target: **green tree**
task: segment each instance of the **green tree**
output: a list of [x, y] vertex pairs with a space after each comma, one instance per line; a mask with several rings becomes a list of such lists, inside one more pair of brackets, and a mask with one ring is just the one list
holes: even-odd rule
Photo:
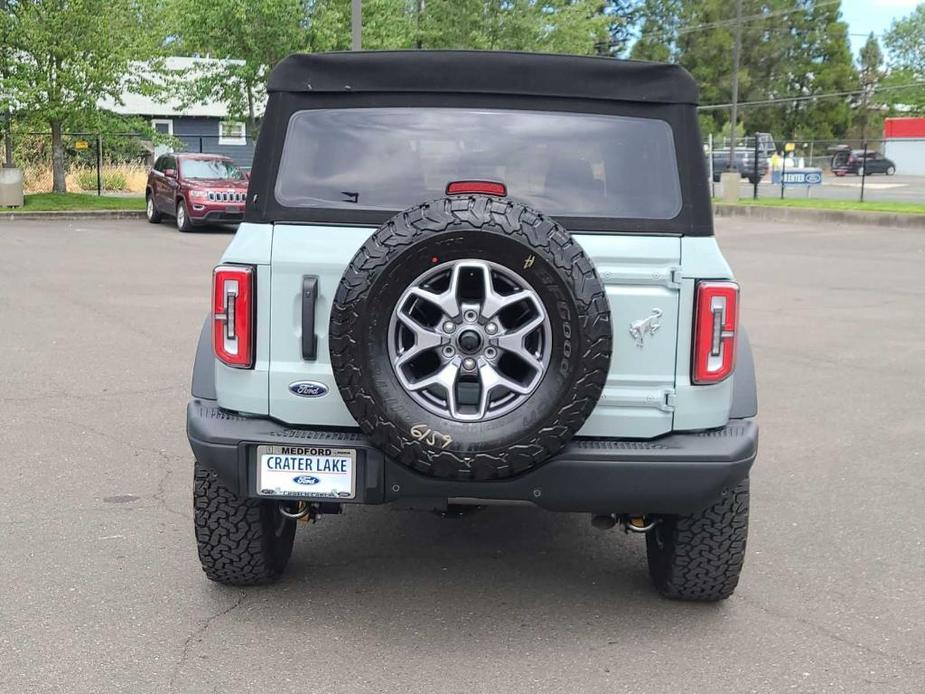
[[[785, 34], [779, 29], [775, 33], [779, 43], [780, 59], [769, 72], [766, 92], [749, 94], [750, 98], [766, 98], [767, 93], [782, 97], [809, 97], [813, 95], [852, 91], [858, 88], [858, 79], [850, 49], [847, 24], [841, 19], [840, 3], [833, 4], [819, 0], [801, 0], [798, 11], [779, 16], [784, 23]], [[852, 122], [851, 100], [847, 97], [786, 101], [748, 113], [748, 130], [768, 130], [781, 136], [802, 139], [828, 139], [843, 138]]]
[[[840, 4], [823, 0], [743, 0], [742, 44], [739, 73], [739, 102], [778, 98], [782, 101], [772, 105], [741, 109], [741, 118], [747, 132], [770, 131], [783, 136], [797, 136], [802, 138], [842, 136], [851, 123], [851, 111], [847, 100], [787, 101], [788, 96], [806, 97], [827, 92], [851, 90], [857, 85], [857, 79], [848, 43], [847, 26], [840, 18]], [[641, 34], [632, 51], [633, 57], [677, 62], [690, 71], [700, 87], [701, 104], [725, 104], [731, 101], [735, 20], [735, 5], [727, 0], [645, 0], [639, 10]], [[730, 119], [728, 109], [703, 111], [701, 122], [705, 131], [719, 134]]]
[[644, 0], [637, 10], [636, 19], [640, 26], [640, 33], [631, 50], [630, 56], [635, 59], [667, 62], [676, 60], [677, 54], [675, 46], [678, 36], [684, 4], [683, 0]]
[[883, 63], [883, 55], [876, 37], [872, 32], [859, 52], [859, 69], [858, 73], [861, 92], [857, 105], [857, 122], [861, 139], [866, 141], [868, 134], [868, 130], [879, 113], [882, 102], [877, 94], [877, 90], [885, 74]]
[[[911, 109], [918, 112], [925, 112], [925, 2], [906, 17], [894, 21], [883, 40], [889, 55], [889, 73], [883, 81], [884, 90], [881, 94], [882, 98], [895, 109], [900, 105], [907, 114]], [[908, 88], [902, 85], [913, 85]]]
[[903, 69], [907, 69], [921, 75], [925, 75], [925, 3], [921, 3], [909, 16], [894, 21], [884, 38], [884, 42], [889, 52], [891, 65]]
[[[608, 31], [614, 20], [603, 12], [603, 0], [363, 0], [363, 49], [397, 48], [518, 50], [592, 54], [608, 43]], [[313, 0], [308, 4], [309, 50], [347, 50], [350, 45], [350, 0]]]
[[640, 8], [638, 0], [606, 0], [601, 8], [601, 12], [608, 20], [607, 32], [608, 36], [607, 42], [600, 45], [597, 52], [601, 55], [622, 56], [625, 52], [633, 37], [633, 32], [637, 19], [637, 14]]
[[8, 0], [6, 11], [1, 18], [0, 35], [6, 36], [6, 46], [15, 58], [1, 77], [0, 91], [19, 113], [36, 117], [50, 127], [52, 138], [53, 191], [66, 193], [64, 152], [62, 126], [67, 119], [95, 111], [98, 100], [105, 96], [118, 99], [121, 92], [121, 81], [130, 60], [143, 57], [152, 40], [143, 33], [146, 5], [133, 0]]
[[304, 0], [212, 0], [208, 2], [189, 2], [185, 0], [169, 0], [166, 13], [171, 31], [171, 40], [162, 50], [171, 54], [213, 58], [217, 61], [202, 61], [196, 75], [176, 74], [161, 66], [168, 78], [166, 87], [179, 93], [185, 103], [215, 101], [226, 104], [231, 115], [245, 121], [249, 136], [254, 135], [269, 72], [278, 62], [291, 53], [305, 48], [307, 39]]

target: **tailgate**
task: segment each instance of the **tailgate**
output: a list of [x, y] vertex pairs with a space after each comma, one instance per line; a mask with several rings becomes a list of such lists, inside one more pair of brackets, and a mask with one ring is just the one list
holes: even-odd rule
[[[614, 343], [610, 371], [601, 401], [579, 434], [590, 436], [653, 437], [671, 430], [674, 394], [679, 292], [677, 280], [681, 243], [678, 237], [589, 234], [574, 234], [594, 263], [606, 287], [612, 313]], [[327, 335], [331, 304], [346, 265], [373, 230], [368, 227], [330, 227], [286, 224], [275, 226], [272, 245], [269, 398], [270, 416], [292, 424], [356, 427], [339, 395], [330, 364]], [[315, 310], [316, 360], [307, 362], [302, 355], [302, 288], [305, 275], [318, 277]], [[326, 395], [306, 397], [292, 393], [290, 385], [307, 380], [327, 387]]]

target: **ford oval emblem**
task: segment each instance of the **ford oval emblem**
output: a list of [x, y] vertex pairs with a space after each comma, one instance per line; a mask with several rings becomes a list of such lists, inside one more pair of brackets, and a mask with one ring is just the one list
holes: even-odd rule
[[290, 392], [297, 396], [311, 398], [317, 398], [325, 396], [329, 391], [328, 387], [322, 383], [311, 381], [292, 382], [289, 386]]
[[306, 475], [300, 475], [293, 477], [293, 482], [300, 485], [314, 485], [319, 483], [320, 481], [317, 477]]

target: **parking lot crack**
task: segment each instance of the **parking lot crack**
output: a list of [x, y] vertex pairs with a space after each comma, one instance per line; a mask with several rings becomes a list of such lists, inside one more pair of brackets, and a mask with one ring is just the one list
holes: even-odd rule
[[177, 462], [184, 463], [186, 459], [168, 453], [162, 450], [139, 446], [135, 443], [83, 423], [65, 419], [60, 420], [75, 427], [83, 429], [95, 435], [127, 447], [135, 454], [146, 453], [156, 456], [164, 463], [164, 471], [157, 484], [154, 493], [151, 497], [158, 507], [171, 514], [189, 520], [191, 516], [171, 507], [166, 501], [166, 485], [173, 472], [172, 464]]
[[799, 616], [761, 604], [743, 596], [742, 601], [772, 616], [795, 622], [804, 626], [815, 632], [832, 640], [864, 652], [870, 655], [880, 657], [892, 662], [900, 664], [906, 667], [918, 668], [925, 664], [923, 661], [907, 657], [897, 653], [890, 653], [844, 637], [833, 630], [804, 617]]
[[241, 606], [247, 595], [247, 591], [242, 590], [235, 601], [229, 606], [211, 615], [195, 630], [185, 639], [180, 655], [173, 669], [168, 685], [168, 691], [177, 691], [176, 681], [183, 667], [189, 659], [196, 644], [202, 642], [206, 634], [215, 622], [222, 617], [229, 614]]

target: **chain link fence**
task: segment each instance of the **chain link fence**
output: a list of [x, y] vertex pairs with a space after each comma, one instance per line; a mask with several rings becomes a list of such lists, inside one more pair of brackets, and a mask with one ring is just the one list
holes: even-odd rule
[[[194, 133], [176, 134], [153, 140], [149, 134], [126, 133], [64, 133], [62, 137], [63, 153], [63, 168], [68, 192], [134, 196], [143, 196], [148, 173], [156, 157], [165, 152], [195, 152], [228, 155], [245, 170], [251, 166], [254, 149], [254, 139], [245, 136], [234, 138]], [[46, 132], [23, 132], [14, 134], [13, 162], [23, 170], [25, 193], [51, 192], [53, 188], [53, 153], [51, 134]]]
[[[765, 133], [737, 140], [734, 144], [726, 140], [707, 138], [704, 147], [714, 197], [720, 197], [720, 175], [727, 170], [739, 171], [741, 177], [739, 197], [758, 199], [810, 199], [925, 204], [925, 138], [903, 138], [856, 140], [784, 140], [772, 138]], [[730, 150], [734, 164], [730, 168]]]

